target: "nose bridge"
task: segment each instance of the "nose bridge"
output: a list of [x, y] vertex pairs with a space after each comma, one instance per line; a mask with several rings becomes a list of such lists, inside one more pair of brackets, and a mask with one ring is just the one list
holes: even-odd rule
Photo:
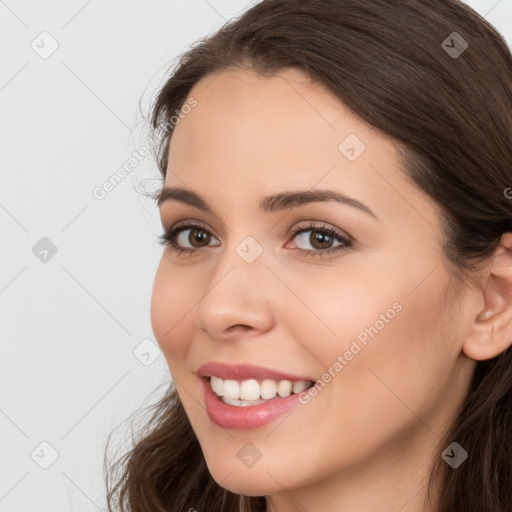
[[251, 235], [247, 235], [237, 242], [228, 242], [227, 247], [219, 255], [213, 268], [207, 288], [195, 309], [195, 322], [197, 326], [206, 331], [213, 337], [221, 337], [226, 334], [227, 330], [234, 325], [244, 325], [260, 330], [268, 329], [272, 318], [268, 280], [270, 272], [266, 266], [268, 260], [264, 244]]
[[228, 291], [239, 301], [248, 303], [259, 302], [264, 297], [262, 283], [267, 280], [266, 274], [269, 272], [267, 268], [269, 248], [264, 246], [263, 241], [258, 241], [253, 235], [246, 235], [238, 238], [232, 237], [235, 241], [231, 241], [226, 244], [226, 249], [219, 255], [211, 284], [212, 290], [216, 288], [220, 292]]

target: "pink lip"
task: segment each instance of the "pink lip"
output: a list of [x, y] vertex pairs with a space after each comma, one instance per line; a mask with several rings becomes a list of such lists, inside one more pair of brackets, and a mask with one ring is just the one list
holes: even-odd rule
[[226, 363], [215, 362], [211, 362], [203, 365], [198, 369], [197, 374], [201, 377], [206, 377], [215, 376], [223, 379], [242, 380], [252, 379], [261, 380], [265, 379], [284, 380], [296, 381], [303, 380], [315, 382], [314, 378], [296, 376], [254, 365], [244, 364], [231, 365]]
[[211, 421], [221, 427], [241, 430], [246, 429], [254, 429], [265, 425], [275, 420], [299, 404], [299, 400], [300, 394], [293, 394], [285, 398], [276, 397], [258, 405], [242, 407], [225, 404], [213, 390], [208, 377], [201, 377], [204, 388], [204, 398], [207, 412]]

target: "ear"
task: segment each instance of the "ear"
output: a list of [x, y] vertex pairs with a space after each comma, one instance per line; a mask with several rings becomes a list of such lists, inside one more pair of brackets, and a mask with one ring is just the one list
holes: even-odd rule
[[512, 232], [504, 234], [485, 271], [483, 293], [484, 307], [478, 312], [471, 330], [464, 342], [463, 349], [465, 355], [474, 360], [486, 360], [497, 356], [512, 345]]

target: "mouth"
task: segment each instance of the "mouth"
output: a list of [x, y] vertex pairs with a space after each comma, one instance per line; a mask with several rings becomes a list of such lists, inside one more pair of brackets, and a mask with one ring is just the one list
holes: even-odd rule
[[200, 377], [211, 389], [220, 400], [225, 404], [237, 407], [244, 407], [253, 406], [271, 401], [287, 398], [292, 395], [297, 394], [314, 386], [315, 382], [308, 380], [296, 380], [292, 381], [287, 379], [278, 380], [272, 379], [257, 379], [253, 378], [244, 380], [224, 379], [220, 377], [212, 375], [212, 376]]

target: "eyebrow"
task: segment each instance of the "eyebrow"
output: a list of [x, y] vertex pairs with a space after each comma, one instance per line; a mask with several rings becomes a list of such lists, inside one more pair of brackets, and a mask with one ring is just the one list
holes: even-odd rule
[[[358, 209], [378, 219], [377, 215], [367, 206], [363, 203], [355, 199], [338, 192], [330, 190], [297, 190], [299, 191], [283, 192], [271, 195], [264, 198], [260, 201], [259, 207], [262, 212], [266, 213], [270, 213], [297, 207], [310, 203], [332, 201], [350, 206]], [[199, 209], [207, 213], [213, 213], [212, 209], [200, 195], [188, 189], [173, 187], [163, 187], [158, 196], [157, 203], [159, 208], [164, 202], [171, 201], [176, 201]]]

